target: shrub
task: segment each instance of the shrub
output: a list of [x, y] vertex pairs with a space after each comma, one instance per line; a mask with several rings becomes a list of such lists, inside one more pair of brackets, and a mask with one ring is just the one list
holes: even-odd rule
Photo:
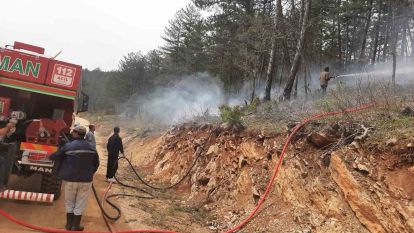
[[256, 112], [257, 110], [257, 109], [261, 103], [260, 98], [256, 96], [254, 96], [252, 100], [248, 106], [248, 110], [251, 112]]
[[334, 111], [336, 108], [336, 101], [332, 99], [324, 98], [316, 102], [316, 106], [323, 111], [326, 112]]
[[227, 105], [223, 105], [219, 107], [221, 120], [222, 122], [230, 124], [232, 126], [242, 126], [242, 119], [241, 119], [244, 115], [245, 114], [241, 111], [240, 106], [237, 106], [231, 107]]

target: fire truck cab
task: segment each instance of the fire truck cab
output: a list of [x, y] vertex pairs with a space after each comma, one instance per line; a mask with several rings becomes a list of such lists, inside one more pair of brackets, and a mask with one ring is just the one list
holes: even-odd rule
[[6, 162], [6, 169], [3, 169], [4, 185], [7, 185], [10, 174], [16, 174], [20, 176], [29, 176], [35, 173], [42, 173], [41, 193], [55, 193], [55, 200], [60, 196], [61, 182], [53, 173], [54, 162], [47, 158], [52, 153], [56, 151], [58, 147], [68, 140], [70, 129], [74, 121], [74, 113], [76, 108], [78, 112], [86, 111], [88, 106], [88, 96], [79, 91], [82, 70], [81, 66], [45, 57], [43, 48], [19, 42], [15, 42], [13, 46], [0, 47], [0, 154]]

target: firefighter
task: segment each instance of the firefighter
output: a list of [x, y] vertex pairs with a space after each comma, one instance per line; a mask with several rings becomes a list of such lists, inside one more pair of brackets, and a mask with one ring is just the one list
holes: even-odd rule
[[91, 124], [89, 126], [89, 130], [86, 134], [85, 137], [86, 141], [88, 141], [95, 149], [96, 147], [96, 142], [94, 134], [95, 130], [95, 125]]
[[65, 227], [66, 230], [77, 231], [81, 231], [85, 228], [80, 225], [83, 211], [86, 209], [88, 197], [91, 191], [93, 176], [97, 170], [99, 165], [99, 157], [95, 148], [88, 143], [84, 138], [86, 133], [86, 128], [82, 126], [77, 126], [72, 130], [71, 134], [74, 140], [66, 144], [50, 156], [50, 159], [55, 160], [61, 160], [61, 164], [57, 172], [59, 177], [65, 182], [64, 186], [65, 194], [65, 202], [67, 215], [67, 221]]
[[6, 169], [6, 159], [2, 156], [0, 154], [0, 192], [4, 192], [2, 191], [6, 190], [5, 182], [5, 178], [6, 174], [5, 175]]
[[325, 70], [321, 72], [320, 77], [320, 84], [322, 91], [323, 94], [326, 94], [326, 90], [328, 85], [329, 80], [336, 78], [332, 76], [330, 76], [329, 67], [325, 67], [324, 69]]
[[114, 127], [114, 133], [108, 140], [107, 146], [108, 156], [107, 170], [106, 177], [108, 182], [117, 182], [114, 178], [116, 172], [118, 168], [118, 159], [119, 153], [120, 151], [123, 155], [124, 153], [123, 146], [121, 137], [119, 136], [120, 128], [118, 127]]

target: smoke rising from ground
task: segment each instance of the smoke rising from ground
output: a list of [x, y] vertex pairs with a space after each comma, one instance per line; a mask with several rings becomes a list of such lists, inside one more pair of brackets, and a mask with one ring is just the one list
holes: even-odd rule
[[[243, 104], [250, 101], [253, 85], [251, 80], [245, 83], [238, 93], [226, 97], [223, 88], [223, 84], [218, 78], [213, 77], [206, 73], [197, 73], [197, 74], [186, 76], [168, 87], [158, 89], [153, 93], [145, 98], [137, 100], [138, 112], [138, 117], [142, 117], [160, 121], [166, 124], [174, 124], [190, 120], [195, 117], [206, 115], [219, 115], [218, 107], [225, 103], [232, 105]], [[333, 89], [337, 83], [341, 83], [347, 86], [354, 86], [365, 83], [384, 82], [391, 82], [392, 68], [392, 64], [388, 63], [380, 63], [374, 66], [368, 66], [362, 69], [360, 68], [341, 73], [331, 68], [332, 75], [341, 75], [329, 83], [328, 89]], [[412, 61], [403, 63], [397, 63], [396, 83], [400, 85], [412, 84], [414, 81], [414, 65]], [[310, 78], [308, 77], [308, 86], [310, 90], [310, 94], [314, 94], [320, 92], [319, 79], [320, 70], [312, 69]], [[255, 95], [262, 99], [264, 95], [265, 80], [256, 80], [256, 86]], [[275, 80], [271, 95], [276, 101], [283, 91], [284, 85], [278, 87], [277, 80]], [[298, 98], [304, 97], [304, 83], [302, 74], [297, 74], [300, 76], [298, 86]]]
[[145, 99], [138, 101], [139, 109], [139, 113], [144, 115], [149, 118], [172, 124], [191, 119], [192, 117], [199, 116], [208, 112], [210, 114], [218, 114], [218, 106], [223, 103], [224, 99], [222, 84], [219, 79], [210, 76], [206, 73], [197, 73], [197, 74], [184, 77], [179, 81], [169, 87], [156, 89], [157, 90]]

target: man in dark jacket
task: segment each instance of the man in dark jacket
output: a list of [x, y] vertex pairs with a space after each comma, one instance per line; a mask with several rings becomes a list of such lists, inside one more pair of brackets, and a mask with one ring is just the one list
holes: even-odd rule
[[88, 143], [84, 138], [86, 132], [86, 128], [82, 126], [76, 126], [71, 133], [74, 140], [71, 142], [67, 143], [56, 152], [48, 157], [52, 160], [60, 160], [61, 163], [57, 171], [59, 178], [65, 181], [64, 187], [65, 191], [65, 201], [67, 216], [66, 230], [77, 231], [82, 231], [84, 228], [80, 224], [82, 214], [86, 207], [88, 198], [90, 193], [94, 174], [97, 170], [99, 165], [99, 157], [95, 148]]
[[114, 128], [114, 133], [108, 140], [107, 147], [108, 155], [107, 172], [106, 177], [108, 182], [115, 182], [115, 181], [114, 177], [118, 168], [118, 159], [119, 153], [120, 151], [123, 155], [124, 153], [123, 146], [121, 137], [119, 135], [120, 130], [119, 126]]

